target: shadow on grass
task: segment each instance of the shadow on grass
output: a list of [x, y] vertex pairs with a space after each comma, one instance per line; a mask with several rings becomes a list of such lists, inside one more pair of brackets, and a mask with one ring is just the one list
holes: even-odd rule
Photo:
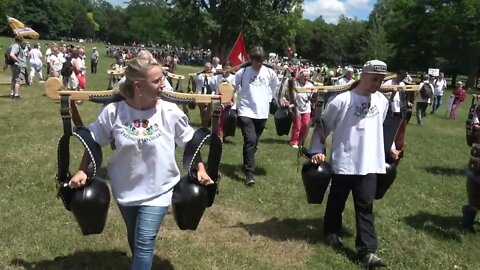
[[429, 167], [425, 167], [424, 170], [430, 174], [438, 175], [453, 176], [465, 175], [465, 168], [448, 168], [437, 166], [433, 166]]
[[406, 224], [418, 230], [421, 230], [440, 240], [454, 240], [461, 243], [462, 237], [461, 239], [462, 231], [461, 224], [462, 216], [441, 216], [421, 211], [417, 214], [406, 217], [403, 219]]
[[[245, 176], [242, 169], [242, 165], [238, 164], [221, 164], [220, 167], [220, 172], [224, 175], [236, 181], [243, 181], [245, 180]], [[265, 169], [257, 166], [255, 175], [258, 176], [264, 176], [267, 174]]]
[[[258, 235], [266, 237], [276, 241], [303, 240], [310, 244], [315, 244], [322, 243], [327, 245], [324, 235], [323, 228], [323, 218], [307, 219], [300, 219], [288, 218], [284, 219], [272, 218], [268, 220], [251, 224], [240, 223], [236, 225], [246, 230], [251, 235]], [[353, 249], [345, 247], [334, 250], [338, 253], [342, 254], [355, 263], [357, 262], [357, 257], [356, 253]], [[346, 237], [348, 238], [352, 237], [352, 233], [350, 231], [343, 229], [342, 232], [342, 237]]]
[[282, 136], [281, 138], [277, 137], [273, 138], [261, 138], [259, 141], [259, 143], [270, 144], [286, 144], [288, 145], [290, 141], [289, 136]]
[[[79, 251], [73, 254], [57, 257], [52, 260], [34, 261], [30, 262], [20, 258], [15, 258], [9, 264], [15, 266], [20, 266], [27, 270], [31, 270], [68, 269], [72, 270], [97, 269], [129, 269], [130, 267], [131, 259], [127, 257], [127, 253], [116, 250], [106, 251], [91, 251], [87, 250], [85, 251]], [[152, 269], [165, 270], [175, 269], [169, 261], [156, 256], [154, 256]]]
[[8, 99], [6, 98], [11, 99], [12, 98], [11, 95], [0, 95], [0, 98], [3, 98]]

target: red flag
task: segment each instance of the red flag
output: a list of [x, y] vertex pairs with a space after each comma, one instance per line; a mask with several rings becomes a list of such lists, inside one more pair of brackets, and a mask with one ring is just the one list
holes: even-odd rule
[[240, 33], [228, 57], [228, 59], [230, 62], [232, 67], [240, 65], [245, 62], [249, 60], [249, 56], [247, 53], [246, 48], [244, 44], [243, 34], [241, 33]]

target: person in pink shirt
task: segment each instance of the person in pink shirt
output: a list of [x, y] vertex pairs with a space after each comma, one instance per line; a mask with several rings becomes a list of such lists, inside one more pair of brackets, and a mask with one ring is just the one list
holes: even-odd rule
[[452, 94], [455, 98], [452, 105], [450, 112], [450, 119], [455, 120], [456, 118], [456, 111], [461, 102], [465, 101], [466, 97], [466, 92], [464, 88], [463, 89], [463, 84], [460, 80], [458, 83], [457, 81], [456, 87]]

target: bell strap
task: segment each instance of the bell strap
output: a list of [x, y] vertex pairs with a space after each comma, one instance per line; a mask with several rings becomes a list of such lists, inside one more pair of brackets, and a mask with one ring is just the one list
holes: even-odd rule
[[[61, 96], [61, 112], [64, 132], [59, 141], [57, 147], [57, 173], [56, 177], [58, 194], [61, 198], [66, 209], [70, 211], [70, 204], [72, 195], [74, 190], [70, 188], [69, 183], [71, 176], [69, 171], [70, 159], [70, 137], [76, 137], [81, 142], [89, 156], [90, 162], [89, 168], [86, 173], [87, 175], [87, 181], [93, 179], [101, 165], [102, 161], [102, 149], [94, 140], [89, 129], [82, 126], [79, 126], [72, 130], [71, 118], [78, 118], [79, 123], [81, 123], [75, 104], [72, 108], [70, 115], [70, 101], [68, 96]], [[78, 116], [73, 117], [76, 113]]]
[[186, 144], [183, 156], [182, 163], [190, 178], [197, 179], [197, 170], [195, 165], [201, 160], [200, 150], [209, 138], [210, 149], [209, 147], [208, 161], [206, 168], [207, 173], [214, 182], [214, 184], [207, 186], [209, 201], [207, 206], [211, 206], [213, 203], [215, 195], [218, 191], [219, 169], [222, 151], [222, 143], [220, 138], [218, 135], [218, 126], [221, 110], [220, 100], [214, 100], [212, 107], [213, 114], [212, 117], [212, 126], [211, 131], [206, 128], [200, 128], [196, 130], [191, 140]]

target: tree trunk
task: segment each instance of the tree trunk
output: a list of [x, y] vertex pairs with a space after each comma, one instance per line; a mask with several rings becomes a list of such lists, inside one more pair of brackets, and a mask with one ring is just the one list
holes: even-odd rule
[[468, 78], [465, 85], [466, 88], [474, 88], [476, 87], [476, 83], [478, 70], [479, 69], [478, 64], [475, 64], [475, 65], [471, 67], [468, 76]]
[[455, 88], [457, 79], [457, 75], [456, 73], [452, 75], [451, 86], [454, 90]]

